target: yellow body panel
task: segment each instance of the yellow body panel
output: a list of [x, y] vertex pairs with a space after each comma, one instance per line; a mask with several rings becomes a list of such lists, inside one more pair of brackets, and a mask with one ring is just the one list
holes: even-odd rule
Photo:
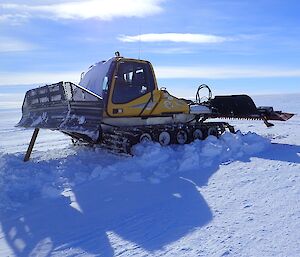
[[187, 103], [171, 95], [166, 91], [165, 90], [161, 91], [158, 90], [161, 96], [160, 95], [160, 100], [156, 106], [153, 110], [151, 114], [155, 116], [170, 113], [183, 113], [188, 114], [189, 112], [189, 107]]
[[[150, 92], [128, 103], [122, 104], [115, 104], [110, 101], [109, 100], [107, 111], [110, 117], [111, 116], [117, 117], [130, 116], [138, 116], [142, 113], [143, 117], [145, 114], [146, 116], [151, 115], [152, 109], [156, 106], [159, 101], [160, 97], [160, 95], [156, 89], [154, 92], [153, 90], [153, 98], [150, 93]], [[148, 104], [144, 110], [143, 112], [143, 109], [147, 103], [149, 103]], [[149, 102], [149, 100], [151, 97], [153, 100]]]
[[[173, 96], [171, 96], [167, 91], [154, 90], [151, 97], [151, 93], [148, 93], [143, 96], [136, 99], [128, 103], [124, 104], [114, 104], [111, 102], [109, 102], [107, 110], [109, 116], [120, 117], [124, 117], [147, 116], [156, 116], [166, 114], [175, 114], [182, 113], [189, 114], [189, 107], [184, 101], [180, 100]], [[150, 102], [149, 100], [152, 96], [152, 100]]]

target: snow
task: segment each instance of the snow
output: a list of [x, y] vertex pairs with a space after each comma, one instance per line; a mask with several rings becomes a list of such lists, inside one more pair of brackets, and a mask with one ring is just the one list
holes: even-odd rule
[[[14, 127], [20, 117], [21, 100], [17, 106], [12, 103], [16, 101], [13, 96], [7, 96], [4, 102], [10, 103], [7, 108], [0, 105], [0, 256], [190, 256], [300, 256], [300, 141], [299, 137], [300, 119], [298, 115], [284, 123], [276, 121], [274, 127], [267, 129], [261, 121], [228, 121], [242, 131], [235, 134], [225, 133], [219, 140], [211, 136], [204, 141], [196, 141], [189, 145], [163, 147], [153, 143], [137, 145], [134, 149], [134, 157], [118, 156], [99, 148], [73, 146], [67, 137], [57, 132], [42, 130], [39, 135], [30, 162], [23, 163], [24, 153], [33, 131]], [[257, 105], [274, 105], [275, 109], [299, 113], [300, 109], [300, 95], [254, 96]]]
[[207, 107], [203, 105], [190, 105], [190, 113], [195, 114], [211, 113], [211, 110]]
[[90, 67], [86, 73], [83, 73], [83, 75], [79, 83], [82, 87], [86, 88], [99, 96], [102, 96], [103, 84], [105, 81], [105, 77], [109, 76], [108, 75], [109, 69], [112, 63], [115, 59], [116, 58], [110, 58], [109, 60], [101, 62], [96, 63]]

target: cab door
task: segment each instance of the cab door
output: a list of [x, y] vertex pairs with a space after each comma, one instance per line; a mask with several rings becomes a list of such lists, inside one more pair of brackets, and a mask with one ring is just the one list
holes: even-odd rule
[[110, 92], [107, 110], [108, 116], [121, 117], [144, 116], [150, 115], [153, 109], [158, 103], [160, 96], [154, 76], [153, 70], [149, 62], [137, 60], [127, 60], [121, 59], [118, 63]]

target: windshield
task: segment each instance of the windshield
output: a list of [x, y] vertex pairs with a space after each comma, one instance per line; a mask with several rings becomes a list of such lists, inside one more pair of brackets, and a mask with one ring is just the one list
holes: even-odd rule
[[112, 97], [112, 102], [116, 104], [122, 104], [127, 103], [140, 97], [148, 93], [153, 91], [155, 87], [154, 85], [154, 81], [152, 73], [149, 64], [145, 63], [141, 63], [133, 61], [127, 61], [123, 62], [120, 62], [118, 68], [117, 77]]

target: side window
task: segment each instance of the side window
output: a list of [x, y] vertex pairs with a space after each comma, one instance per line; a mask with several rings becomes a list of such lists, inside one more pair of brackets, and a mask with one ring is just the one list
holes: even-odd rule
[[138, 98], [145, 94], [154, 90], [154, 79], [150, 68], [148, 64], [144, 63], [126, 62], [119, 63], [116, 81], [112, 98], [113, 103], [120, 104], [129, 102]]
[[103, 91], [107, 91], [108, 89], [108, 78], [109, 77], [105, 76], [102, 83], [102, 87]]

